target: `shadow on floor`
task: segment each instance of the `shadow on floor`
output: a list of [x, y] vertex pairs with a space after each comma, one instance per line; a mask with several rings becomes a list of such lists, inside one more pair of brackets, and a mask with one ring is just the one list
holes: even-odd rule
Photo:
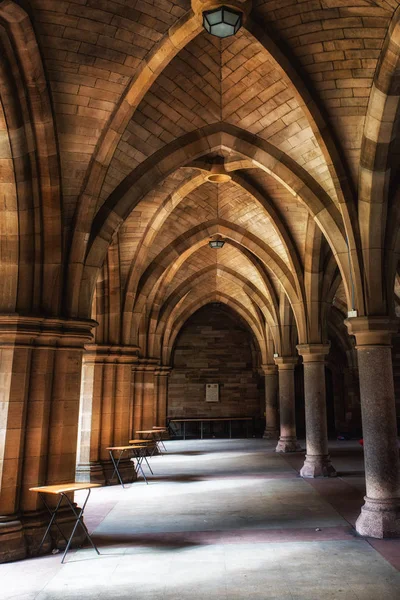
[[194, 456], [210, 454], [210, 452], [198, 451], [177, 451], [173, 452], [169, 450], [168, 451], [163, 453], [163, 456], [167, 455], [168, 456]]
[[207, 544], [207, 542], [198, 540], [194, 541], [189, 540], [185, 534], [157, 534], [153, 536], [150, 534], [133, 534], [123, 535], [113, 533], [109, 535], [101, 534], [93, 534], [93, 539], [97, 546], [116, 547], [123, 547], [138, 546], [143, 547], [176, 549], [177, 550], [191, 547], [195, 547]]

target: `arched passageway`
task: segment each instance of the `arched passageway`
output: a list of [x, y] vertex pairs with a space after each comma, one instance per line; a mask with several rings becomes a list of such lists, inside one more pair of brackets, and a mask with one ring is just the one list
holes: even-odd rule
[[[259, 352], [248, 328], [234, 312], [219, 302], [204, 306], [192, 315], [184, 325], [176, 338], [171, 360], [171, 371], [168, 382], [167, 409], [167, 419], [233, 418], [248, 417], [252, 418], [249, 429], [250, 436], [264, 432], [263, 419], [265, 408], [264, 393], [264, 378], [259, 366], [260, 362]], [[231, 435], [236, 438], [246, 435], [246, 422], [235, 422], [233, 428], [226, 422], [215, 422], [202, 431], [202, 437]], [[217, 402], [207, 401], [206, 386], [218, 384]], [[186, 437], [199, 435], [199, 423], [193, 423], [194, 427], [185, 429]]]
[[[399, 10], [397, 0], [333, 2], [232, 2], [246, 17], [237, 34], [221, 40], [203, 30], [200, 2], [183, 0], [137, 2], [2, 0], [0, 4], [0, 471], [0, 562], [33, 556], [45, 531], [47, 515], [31, 487], [75, 481], [105, 483], [113, 470], [108, 447], [125, 445], [139, 431], [166, 424], [168, 417], [195, 410], [203, 401], [189, 381], [221, 385], [220, 415], [250, 416], [268, 448], [294, 459], [302, 477], [314, 481], [327, 478], [339, 489], [337, 455], [330, 456], [328, 436], [364, 438], [366, 497], [356, 524], [357, 533], [375, 538], [400, 537], [400, 470], [398, 446], [400, 260], [399, 161]], [[224, 337], [216, 379], [212, 379], [212, 351], [207, 344], [207, 327], [223, 327]], [[204, 321], [196, 333], [184, 367], [181, 344], [197, 317]], [[43, 547], [44, 554], [59, 544], [58, 534]], [[130, 477], [130, 461], [121, 462], [122, 477]], [[64, 511], [63, 520], [69, 528], [72, 521]]]

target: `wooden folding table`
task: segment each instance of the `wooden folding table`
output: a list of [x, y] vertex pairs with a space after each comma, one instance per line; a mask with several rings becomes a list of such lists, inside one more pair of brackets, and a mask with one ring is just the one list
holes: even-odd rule
[[[38, 493], [51, 517], [49, 524], [43, 537], [38, 549], [38, 554], [42, 547], [46, 537], [50, 532], [53, 522], [67, 544], [61, 562], [63, 563], [78, 525], [80, 524], [84, 532], [85, 536], [89, 541], [98, 554], [100, 554], [91, 537], [82, 519], [85, 507], [90, 495], [92, 488], [101, 487], [101, 484], [91, 483], [84, 483], [72, 482], [63, 484], [34, 487], [30, 488], [30, 491]], [[64, 497], [71, 510], [75, 517], [76, 521], [68, 540], [56, 521], [57, 512], [60, 508]], [[86, 498], [78, 514], [67, 493], [79, 491], [88, 490]], [[60, 496], [55, 509], [52, 509], [47, 503], [45, 499], [45, 494], [56, 495]]]
[[162, 433], [169, 431], [165, 428], [160, 429], [156, 429], [152, 428], [154, 429], [144, 430], [139, 430], [135, 432], [138, 434], [142, 434], [147, 436], [147, 440], [153, 440], [155, 445], [152, 455], [154, 454], [155, 449], [157, 449], [161, 456], [162, 453], [160, 449], [160, 445], [162, 445], [166, 451], [165, 446], [162, 441]]

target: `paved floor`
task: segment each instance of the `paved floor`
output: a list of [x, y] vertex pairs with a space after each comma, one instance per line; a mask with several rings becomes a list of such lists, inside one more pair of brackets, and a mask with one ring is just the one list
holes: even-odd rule
[[400, 540], [367, 540], [357, 537], [352, 527], [363, 497], [362, 450], [356, 443], [340, 442], [332, 444], [331, 453], [340, 477], [334, 480], [303, 480], [297, 475], [303, 459], [301, 453], [287, 456], [275, 455], [273, 442], [254, 440], [220, 440], [172, 441], [168, 443], [168, 455], [153, 458], [154, 476], [147, 487], [142, 480], [124, 489], [116, 486], [94, 490], [87, 511], [87, 522], [101, 551], [100, 558], [89, 547], [71, 552], [65, 565], [60, 565], [60, 555], [42, 557], [0, 566], [0, 600], [92, 600], [96, 599], [167, 600], [245, 600], [249, 599], [310, 600], [399, 600], [400, 593]]

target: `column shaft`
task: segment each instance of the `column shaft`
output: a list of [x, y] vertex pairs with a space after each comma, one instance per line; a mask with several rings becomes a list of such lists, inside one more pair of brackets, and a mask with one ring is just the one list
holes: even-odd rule
[[[87, 345], [84, 358], [83, 377], [81, 392], [80, 421], [80, 431], [78, 449], [77, 480], [103, 483], [108, 480], [112, 473], [113, 469], [107, 447], [114, 445], [126, 445], [131, 438], [132, 430], [131, 424], [133, 399], [131, 383], [132, 379], [132, 365], [138, 362], [138, 347], [132, 346]], [[123, 478], [125, 473], [130, 482], [132, 478], [131, 464], [129, 460], [121, 461], [121, 471]]]
[[265, 376], [265, 404], [266, 426], [263, 438], [268, 439], [275, 440], [279, 438], [279, 426], [278, 403], [278, 390], [279, 386], [278, 381], [278, 369], [276, 365], [262, 365], [262, 369]]
[[154, 395], [155, 405], [154, 409], [155, 421], [155, 425], [160, 426], [166, 426], [167, 408], [168, 382], [168, 378], [170, 373], [170, 368], [166, 367], [162, 367], [160, 370], [155, 372], [155, 381], [156, 391]]
[[303, 356], [304, 372], [305, 406], [306, 426], [306, 456], [304, 464], [300, 472], [301, 476], [310, 478], [336, 476], [336, 472], [331, 464], [328, 450], [325, 373], [325, 356], [329, 351], [329, 346], [313, 344], [314, 345], [301, 345], [297, 346], [299, 353]]
[[274, 359], [279, 368], [279, 396], [280, 418], [280, 437], [275, 451], [283, 453], [300, 451], [300, 447], [297, 441], [296, 432], [295, 407], [295, 396], [294, 373], [294, 369], [297, 362], [297, 357], [282, 357]]
[[362, 535], [379, 538], [400, 536], [400, 468], [396, 424], [395, 401], [391, 349], [391, 337], [393, 332], [397, 330], [398, 323], [384, 317], [361, 317], [345, 321], [349, 331], [356, 336], [360, 383], [366, 486], [365, 503], [356, 524], [357, 531]]

